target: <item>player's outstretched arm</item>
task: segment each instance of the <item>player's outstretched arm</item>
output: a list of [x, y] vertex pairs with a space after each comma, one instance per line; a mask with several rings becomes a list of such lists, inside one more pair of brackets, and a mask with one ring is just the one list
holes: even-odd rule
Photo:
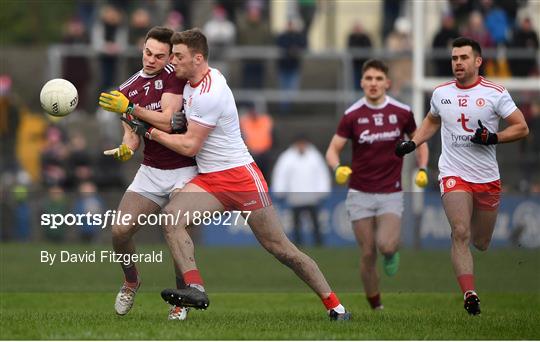
[[498, 143], [506, 143], [515, 141], [523, 138], [527, 136], [529, 132], [529, 129], [526, 122], [522, 112], [518, 108], [511, 114], [505, 118], [505, 122], [509, 125], [505, 129], [497, 133], [498, 139]]
[[154, 140], [176, 152], [183, 155], [193, 157], [198, 153], [213, 128], [204, 126], [194, 121], [189, 120], [188, 128], [185, 134], [172, 134], [156, 129], [152, 129], [150, 139]]

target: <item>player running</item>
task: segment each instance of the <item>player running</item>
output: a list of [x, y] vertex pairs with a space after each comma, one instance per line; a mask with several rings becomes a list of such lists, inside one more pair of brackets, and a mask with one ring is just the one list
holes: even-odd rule
[[[496, 144], [515, 141], [528, 135], [528, 128], [522, 113], [517, 107], [505, 88], [478, 75], [482, 63], [481, 48], [477, 41], [467, 38], [461, 37], [453, 40], [452, 57], [452, 68], [455, 79], [439, 86], [434, 90], [431, 100], [431, 108], [418, 131], [411, 141], [401, 142], [396, 148], [396, 155], [403, 156], [430, 139], [441, 126], [442, 151], [439, 160], [439, 177], [442, 201], [452, 232], [451, 258], [455, 274], [464, 296], [464, 306], [467, 312], [472, 315], [480, 314], [480, 301], [475, 289], [473, 270], [473, 260], [469, 247], [471, 239], [474, 246], [481, 251], [487, 250], [492, 237], [500, 203], [501, 184], [496, 155]], [[500, 117], [504, 119], [508, 126], [503, 131], [498, 131]]]
[[[208, 47], [206, 38], [197, 28], [173, 34], [172, 40], [174, 56], [172, 62], [175, 68], [177, 77], [189, 79], [184, 91], [184, 104], [185, 114], [189, 121], [187, 132], [182, 135], [172, 135], [158, 128], [150, 127], [137, 121], [130, 123], [138, 134], [145, 135], [179, 153], [190, 156], [196, 156], [200, 174], [185, 186], [182, 192], [175, 196], [163, 210], [167, 213], [214, 213], [226, 210], [251, 211], [247, 222], [261, 245], [281, 262], [289, 267], [320, 297], [332, 320], [346, 320], [351, 317], [332, 290], [315, 262], [299, 250], [287, 238], [268, 194], [268, 189], [265, 179], [249, 153], [241, 137], [238, 114], [233, 95], [222, 73], [208, 65]], [[170, 248], [176, 259], [182, 260], [179, 265], [184, 273], [184, 281], [191, 286], [185, 289], [167, 289], [162, 292], [162, 297], [172, 305], [206, 308], [209, 303], [200, 274], [195, 261], [193, 244], [186, 230], [187, 220], [185, 215], [179, 225], [166, 226]]]
[[[412, 138], [415, 134], [416, 126], [410, 107], [385, 94], [390, 86], [387, 64], [379, 60], [371, 59], [363, 63], [361, 85], [365, 96], [359, 100], [346, 110], [332, 139], [326, 153], [327, 162], [334, 171], [337, 184], [345, 184], [350, 176], [349, 190], [346, 201], [347, 208], [357, 242], [361, 250], [360, 271], [366, 297], [372, 309], [383, 309], [379, 287], [379, 279], [376, 264], [378, 250], [384, 257], [384, 271], [389, 276], [393, 276], [398, 270], [400, 258], [399, 252], [401, 217], [403, 209], [403, 196], [401, 178], [403, 160], [395, 156], [394, 151], [396, 144], [405, 134]], [[426, 169], [428, 158], [427, 144], [423, 144], [416, 154], [419, 170], [416, 176], [416, 184], [421, 187], [426, 187], [428, 180]], [[340, 154], [350, 138], [353, 145], [352, 167], [340, 165]]]
[[[116, 90], [100, 94], [99, 105], [106, 110], [139, 118], [165, 131], [171, 132], [171, 118], [173, 113], [180, 111], [182, 104], [182, 94], [186, 81], [175, 77], [174, 67], [170, 64], [172, 47], [170, 41], [173, 31], [163, 27], [154, 27], [146, 34], [142, 60], [143, 68], [131, 77]], [[139, 215], [156, 214], [168, 202], [170, 194], [176, 189], [182, 189], [197, 173], [196, 161], [192, 158], [180, 155], [156, 142], [145, 138], [144, 159], [133, 181], [125, 193], [118, 207], [118, 212], [131, 215], [132, 220], [125, 225], [113, 224], [112, 229], [113, 246], [116, 253], [135, 254], [135, 246], [132, 238], [139, 228], [137, 224]], [[116, 298], [115, 307], [117, 314], [124, 315], [128, 313], [134, 302], [135, 295], [141, 283], [135, 263], [127, 265], [121, 264], [125, 276], [125, 280]], [[122, 144], [117, 148], [103, 152], [122, 161], [128, 161], [140, 144], [140, 137], [132, 132], [129, 126], [124, 123], [124, 132]], [[173, 307], [169, 314], [169, 319], [186, 319], [187, 308]], [[177, 287], [183, 287], [182, 272], [175, 266]]]

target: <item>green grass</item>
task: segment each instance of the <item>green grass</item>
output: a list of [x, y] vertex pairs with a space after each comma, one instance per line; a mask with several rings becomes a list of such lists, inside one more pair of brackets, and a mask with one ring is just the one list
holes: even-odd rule
[[216, 293], [211, 296], [211, 308], [207, 311], [195, 311], [190, 313], [189, 320], [184, 322], [167, 322], [166, 317], [166, 308], [157, 294], [145, 293], [138, 295], [135, 308], [126, 317], [117, 317], [112, 310], [114, 293], [33, 293], [2, 295], [3, 309], [1, 328], [3, 339], [173, 339], [179, 340], [192, 339], [416, 339], [538, 339], [540, 329], [534, 325], [540, 318], [538, 312], [531, 305], [534, 300], [538, 305], [538, 297], [531, 294], [514, 295], [508, 294], [486, 294], [482, 299], [486, 308], [481, 317], [468, 317], [462, 309], [459, 296], [447, 294], [385, 294], [386, 312], [373, 312], [367, 309], [362, 296], [358, 294], [343, 294], [342, 298], [354, 313], [354, 320], [349, 322], [329, 322], [313, 295], [300, 293], [290, 294], [260, 294]]
[[[470, 318], [463, 309], [462, 300], [452, 272], [448, 251], [402, 251], [402, 268], [396, 277], [381, 276], [385, 312], [374, 312], [369, 309], [363, 295], [358, 273], [358, 251], [354, 248], [306, 250], [317, 261], [343, 302], [354, 315], [351, 322], [329, 322], [319, 300], [288, 270], [259, 248], [200, 248], [196, 255], [212, 302], [208, 311], [190, 311], [189, 321], [169, 323], [166, 319], [168, 307], [159, 296], [160, 289], [173, 286], [172, 269], [168, 255], [161, 264], [140, 264], [143, 286], [132, 311], [122, 318], [113, 313], [113, 302], [122, 278], [118, 265], [108, 263], [44, 265], [39, 262], [39, 252], [43, 250], [56, 251], [61, 250], [82, 251], [96, 247], [0, 244], [0, 339], [162, 339], [166, 340], [213, 339], [350, 339], [486, 339], [540, 339], [540, 250], [495, 250], [475, 255], [477, 283], [482, 302], [483, 315]], [[164, 246], [147, 246], [140, 251], [159, 250]]]

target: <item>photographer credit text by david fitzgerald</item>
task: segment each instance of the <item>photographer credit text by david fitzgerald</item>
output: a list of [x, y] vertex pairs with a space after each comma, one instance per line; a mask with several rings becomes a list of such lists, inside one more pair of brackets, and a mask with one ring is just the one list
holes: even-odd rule
[[107, 262], [112, 263], [121, 263], [125, 265], [129, 265], [133, 263], [161, 263], [163, 259], [163, 251], [153, 251], [149, 253], [127, 254], [116, 253], [116, 252], [109, 250], [74, 252], [64, 250], [52, 252], [41, 250], [40, 253], [40, 262], [45, 263], [51, 266], [58, 262], [59, 263], [103, 263]]

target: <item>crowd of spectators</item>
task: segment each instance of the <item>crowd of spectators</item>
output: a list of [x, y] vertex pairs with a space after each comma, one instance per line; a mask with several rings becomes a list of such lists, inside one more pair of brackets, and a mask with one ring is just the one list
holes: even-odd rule
[[[0, 240], [8, 240], [29, 241], [42, 231], [44, 238], [54, 242], [62, 242], [67, 230], [59, 229], [33, 230], [37, 211], [50, 214], [85, 213], [100, 213], [105, 206], [96, 189], [111, 192], [124, 190], [125, 182], [121, 168], [114, 160], [101, 154], [101, 148], [110, 148], [113, 144], [104, 140], [99, 150], [88, 148], [85, 136], [78, 130], [71, 129], [68, 133], [67, 127], [50, 116], [32, 112], [21, 97], [13, 91], [11, 78], [6, 75], [0, 75], [0, 133], [2, 152], [0, 167], [0, 195], [1, 199], [0, 218], [1, 229]], [[79, 230], [81, 241], [91, 242], [99, 229], [90, 225], [86, 225]]]
[[[65, 23], [63, 43], [68, 44], [88, 44], [99, 56], [99, 80], [96, 85], [100, 90], [113, 88], [118, 80], [126, 77], [139, 70], [140, 62], [137, 53], [133, 52], [123, 75], [119, 75], [119, 58], [129, 49], [140, 48], [145, 34], [149, 28], [155, 25], [164, 25], [176, 30], [191, 26], [197, 13], [198, 22], [206, 18], [200, 26], [207, 36], [212, 53], [211, 58], [227, 74], [229, 67], [223, 60], [229, 47], [277, 47], [282, 55], [276, 60], [277, 78], [277, 87], [288, 92], [301, 87], [302, 63], [304, 53], [309, 50], [309, 34], [313, 21], [319, 10], [320, 2], [313, 0], [297, 0], [287, 5], [287, 23], [281, 31], [273, 33], [270, 28], [270, 4], [268, 0], [219, 1], [207, 2], [202, 12], [194, 10], [202, 4], [182, 0], [156, 1], [139, 0], [135, 1], [108, 0], [100, 3], [83, 1], [78, 2], [76, 14]], [[452, 76], [444, 51], [455, 37], [462, 35], [477, 39], [488, 53], [483, 71], [489, 77], [529, 76], [539, 74], [537, 52], [539, 48], [539, 38], [533, 27], [530, 16], [519, 9], [526, 1], [480, 0], [447, 0], [445, 9], [440, 15], [440, 27], [432, 39], [433, 55], [428, 72], [434, 76], [443, 77]], [[392, 75], [394, 96], [405, 99], [409, 94], [402, 94], [403, 89], [410, 89], [412, 42], [410, 4], [402, 0], [384, 0], [381, 9], [383, 14], [380, 32], [374, 39], [360, 21], [355, 21], [347, 37], [347, 48], [353, 55], [353, 85], [358, 91], [362, 64], [369, 56], [367, 49], [381, 45], [390, 57], [391, 70], [401, 70]], [[239, 87], [246, 89], [261, 89], [270, 87], [267, 78], [269, 64], [264, 56], [242, 58]], [[82, 107], [88, 106], [87, 96], [95, 96], [88, 93], [88, 78], [92, 76], [88, 60], [79, 56], [66, 56], [63, 66], [64, 77], [72, 81], [80, 91]], [[288, 102], [283, 100], [281, 111], [287, 113], [289, 109]]]

